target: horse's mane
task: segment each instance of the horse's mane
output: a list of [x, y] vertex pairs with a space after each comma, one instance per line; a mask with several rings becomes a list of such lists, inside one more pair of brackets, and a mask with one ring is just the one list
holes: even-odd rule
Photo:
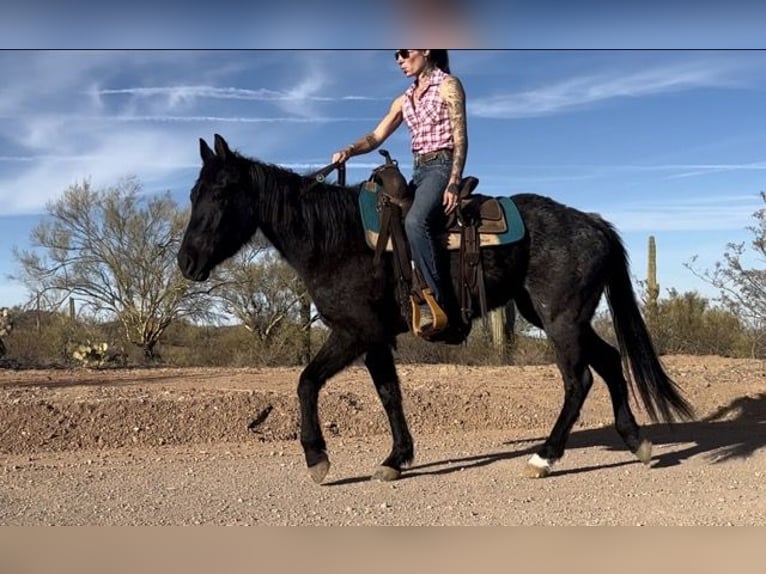
[[247, 162], [255, 186], [260, 190], [259, 203], [264, 225], [268, 222], [279, 225], [280, 230], [291, 234], [293, 239], [298, 239], [310, 245], [312, 251], [336, 252], [365, 245], [358, 204], [359, 185], [343, 186], [319, 181], [278, 165], [235, 154], [239, 161]]

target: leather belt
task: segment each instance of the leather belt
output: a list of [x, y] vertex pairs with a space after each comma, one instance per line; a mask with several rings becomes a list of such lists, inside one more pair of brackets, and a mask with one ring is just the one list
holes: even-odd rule
[[438, 159], [451, 159], [453, 154], [453, 149], [440, 149], [442, 150], [437, 150], [420, 154], [414, 154], [414, 162], [415, 168], [425, 164]]

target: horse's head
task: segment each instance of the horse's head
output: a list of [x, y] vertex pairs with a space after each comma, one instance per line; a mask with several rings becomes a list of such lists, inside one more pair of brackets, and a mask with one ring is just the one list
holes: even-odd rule
[[205, 281], [216, 266], [236, 253], [253, 235], [257, 230], [250, 164], [248, 160], [231, 151], [227, 143], [220, 135], [215, 134], [214, 152], [204, 140], [200, 138], [200, 152], [203, 163], [198, 177], [191, 191], [191, 213], [177, 257], [179, 267], [185, 277], [195, 281]]

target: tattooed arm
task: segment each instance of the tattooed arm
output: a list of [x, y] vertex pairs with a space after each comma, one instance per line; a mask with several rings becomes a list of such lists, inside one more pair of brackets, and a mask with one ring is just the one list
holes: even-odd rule
[[355, 142], [332, 156], [332, 162], [346, 162], [350, 157], [366, 153], [375, 149], [383, 143], [401, 124], [403, 120], [402, 109], [402, 101], [405, 96], [403, 95], [394, 100], [389, 110], [373, 131], [367, 134]]
[[467, 155], [468, 142], [467, 137], [467, 122], [466, 117], [465, 94], [461, 83], [457, 77], [450, 75], [442, 81], [439, 87], [441, 97], [446, 103], [451, 123], [454, 143], [453, 160], [450, 178], [450, 184], [459, 184], [462, 178]]

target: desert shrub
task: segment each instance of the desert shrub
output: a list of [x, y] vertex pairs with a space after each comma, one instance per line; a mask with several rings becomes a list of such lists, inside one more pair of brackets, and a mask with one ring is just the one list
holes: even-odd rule
[[660, 301], [658, 307], [658, 321], [653, 334], [657, 348], [662, 354], [691, 354], [704, 355], [711, 354], [725, 356], [742, 356], [745, 340], [745, 333], [739, 318], [729, 311], [719, 307], [712, 307], [709, 301], [695, 292], [678, 293], [672, 289], [669, 297]]
[[[198, 326], [180, 323], [169, 328], [164, 339], [157, 348], [158, 353], [164, 363], [179, 366], [223, 366], [246, 367], [293, 366], [304, 364], [302, 356], [304, 333], [296, 324], [287, 322], [265, 339], [241, 325], [215, 326]], [[313, 327], [310, 332], [312, 355], [320, 348], [327, 336], [327, 329]]]
[[71, 362], [71, 354], [76, 341], [86, 340], [89, 336], [87, 327], [76, 321], [70, 320], [67, 316], [57, 313], [44, 313], [40, 314], [39, 323], [32, 313], [20, 316], [14, 329], [6, 339], [7, 356], [23, 364], [43, 366], [52, 364], [65, 365]]
[[471, 333], [463, 344], [455, 346], [430, 343], [411, 335], [403, 335], [398, 339], [397, 361], [401, 363], [422, 363], [429, 364], [446, 363], [470, 365], [536, 364], [552, 362], [552, 353], [545, 336], [530, 336], [526, 334], [517, 334], [502, 347], [496, 346], [491, 337], [484, 329], [481, 321], [476, 321]]
[[[694, 292], [680, 293], [671, 289], [667, 297], [659, 300], [657, 306], [657, 320], [650, 330], [654, 346], [660, 354], [716, 355], [734, 357], [749, 357], [749, 344], [750, 340], [740, 319], [730, 311], [721, 307], [713, 306], [709, 300]], [[607, 311], [600, 311], [594, 320], [594, 326], [597, 332], [611, 343], [616, 344], [611, 319]]]
[[81, 364], [82, 360], [75, 359], [73, 354], [79, 346], [91, 341], [106, 342], [108, 349], [106, 353], [106, 362], [112, 364], [124, 364], [123, 343], [110, 328], [109, 324], [103, 324], [88, 318], [71, 318], [69, 314], [52, 311], [42, 311], [17, 309], [12, 310], [14, 318], [14, 328], [5, 339], [7, 350], [7, 357], [17, 364], [29, 367], [64, 366]]
[[543, 336], [528, 336], [523, 335], [517, 336], [509, 356], [509, 363], [517, 365], [530, 365], [549, 364], [555, 362], [555, 357], [551, 346], [547, 339]]
[[11, 314], [8, 308], [5, 307], [0, 310], [0, 358], [4, 357], [6, 353], [6, 347], [3, 341], [3, 338], [8, 336], [12, 332], [14, 324]]

